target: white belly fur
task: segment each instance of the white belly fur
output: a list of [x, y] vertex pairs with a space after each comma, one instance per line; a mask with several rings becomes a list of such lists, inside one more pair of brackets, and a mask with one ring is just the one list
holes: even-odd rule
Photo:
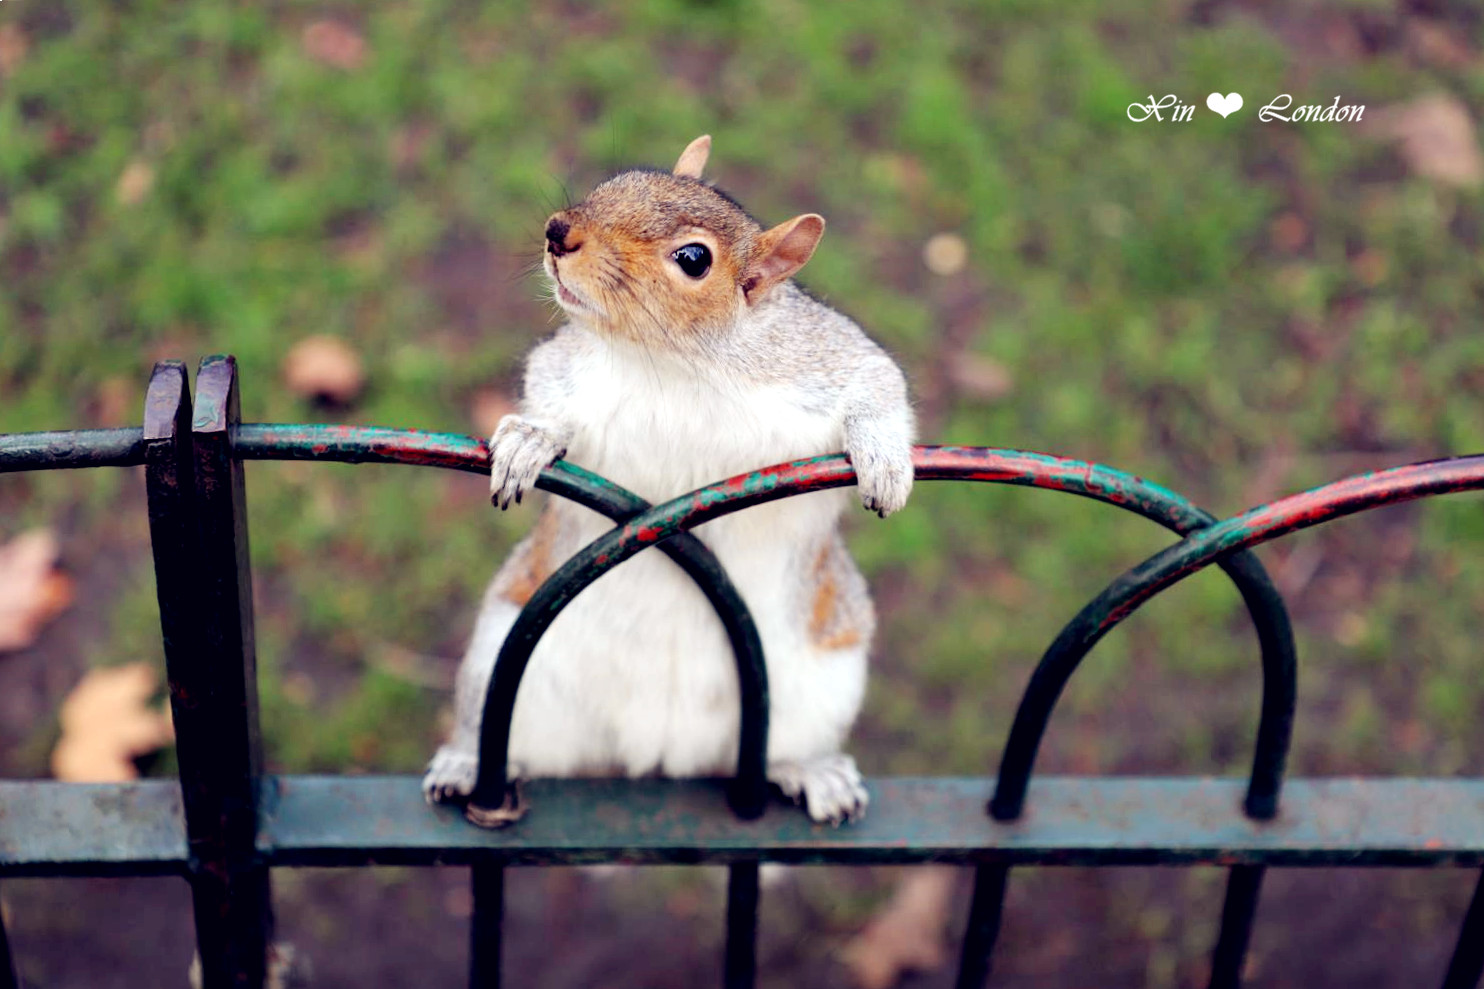
[[[595, 582], [558, 617], [532, 656], [516, 700], [510, 751], [512, 767], [527, 777], [611, 772], [676, 776], [729, 774], [735, 767], [739, 714], [735, 661], [718, 618], [690, 578], [659, 552], [647, 549]], [[744, 471], [841, 449], [843, 428], [832, 416], [805, 409], [805, 398], [782, 387], [724, 390], [685, 374], [664, 374], [650, 365], [609, 359], [583, 367], [580, 387], [590, 416], [578, 424], [566, 457], [657, 503]], [[753, 613], [766, 654], [771, 698], [769, 760], [801, 760], [837, 752], [864, 695], [867, 644], [824, 651], [809, 640], [805, 575], [849, 499], [849, 490], [813, 493], [759, 506], [707, 523], [695, 532], [715, 552]], [[612, 526], [607, 520], [568, 501], [556, 505], [581, 538], [555, 549], [563, 558]], [[491, 598], [473, 647], [497, 649], [518, 609]]]

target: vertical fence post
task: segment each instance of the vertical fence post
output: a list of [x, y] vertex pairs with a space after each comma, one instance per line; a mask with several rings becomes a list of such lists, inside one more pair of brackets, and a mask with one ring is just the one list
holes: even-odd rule
[[1443, 989], [1476, 989], [1484, 975], [1484, 873], [1482, 873], [1466, 913], [1443, 984]]
[[502, 975], [502, 955], [505, 867], [499, 863], [475, 865], [471, 869], [473, 913], [470, 930], [470, 989], [499, 989]]
[[17, 969], [15, 965], [3, 919], [0, 919], [0, 989], [20, 989], [20, 982]]
[[144, 434], [151, 534], [190, 857], [190, 877], [203, 989], [259, 989], [263, 984], [272, 919], [267, 869], [256, 862], [257, 802], [261, 763], [242, 466], [232, 455], [230, 434], [239, 417], [234, 360], [217, 357], [203, 361], [198, 377], [199, 399], [193, 421], [184, 365], [172, 361], [157, 365], [149, 387]]
[[729, 867], [727, 901], [724, 985], [727, 989], [753, 989], [756, 977], [756, 943], [758, 908], [760, 888], [760, 866], [758, 861], [738, 862]]
[[1009, 870], [1008, 864], [988, 864], [976, 867], [970, 912], [961, 949], [959, 973], [955, 984], [957, 989], [983, 989], [990, 972], [992, 955], [1000, 929]]
[[1213, 953], [1209, 989], [1237, 989], [1240, 985], [1265, 867], [1258, 865], [1238, 865], [1231, 868], [1224, 900], [1218, 941]]

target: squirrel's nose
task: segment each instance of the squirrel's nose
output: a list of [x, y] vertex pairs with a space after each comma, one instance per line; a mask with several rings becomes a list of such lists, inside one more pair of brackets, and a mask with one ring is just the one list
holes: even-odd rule
[[547, 251], [554, 256], [559, 257], [577, 250], [580, 244], [568, 245], [567, 240], [571, 227], [567, 221], [554, 215], [549, 221], [546, 227], [545, 234], [547, 242]]

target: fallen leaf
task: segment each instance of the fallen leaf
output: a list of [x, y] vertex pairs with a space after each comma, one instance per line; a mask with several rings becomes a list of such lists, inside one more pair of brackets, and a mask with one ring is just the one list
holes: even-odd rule
[[961, 236], [951, 233], [940, 233], [930, 238], [923, 247], [923, 259], [926, 266], [935, 274], [946, 277], [959, 273], [966, 265], [968, 254], [967, 244]]
[[57, 541], [52, 531], [42, 529], [22, 533], [0, 547], [0, 652], [19, 650], [31, 645], [44, 627], [72, 603], [74, 591], [72, 580], [56, 569], [59, 553]]
[[1013, 390], [1014, 380], [1008, 368], [994, 359], [974, 354], [960, 354], [950, 362], [948, 374], [954, 387], [963, 394], [982, 401], [993, 401], [1004, 397]]
[[64, 700], [60, 714], [62, 735], [51, 756], [52, 771], [56, 779], [77, 782], [122, 782], [138, 777], [132, 759], [160, 749], [174, 738], [171, 720], [162, 708], [149, 704], [159, 685], [158, 673], [150, 663], [140, 662], [89, 670]]
[[480, 390], [474, 394], [471, 404], [470, 417], [478, 434], [484, 437], [491, 436], [502, 418], [517, 411], [515, 402], [505, 393], [497, 389], [490, 388]]
[[0, 76], [8, 77], [13, 74], [24, 60], [29, 50], [29, 44], [26, 34], [19, 25], [12, 23], [0, 25]]
[[148, 163], [136, 159], [130, 163], [121, 174], [115, 188], [115, 196], [122, 205], [135, 205], [146, 197], [152, 188], [154, 181], [154, 170]]
[[315, 60], [342, 70], [352, 70], [361, 66], [366, 59], [367, 47], [363, 37], [353, 28], [341, 22], [332, 20], [319, 20], [308, 25], [303, 31], [301, 40], [306, 53]]
[[888, 903], [842, 951], [842, 960], [861, 989], [890, 989], [907, 973], [933, 970], [942, 966], [946, 958], [944, 942], [957, 870], [946, 866], [921, 866], [910, 869]]
[[1376, 113], [1369, 131], [1379, 138], [1398, 142], [1400, 155], [1414, 173], [1441, 183], [1462, 187], [1476, 187], [1484, 180], [1484, 157], [1479, 150], [1475, 127], [1467, 109], [1459, 100], [1448, 94], [1439, 93], [1421, 97], [1406, 103], [1385, 107]]
[[327, 336], [312, 336], [299, 341], [289, 351], [282, 365], [286, 386], [297, 395], [325, 404], [337, 406], [347, 405], [359, 395], [364, 385], [364, 373], [360, 358], [343, 339]]

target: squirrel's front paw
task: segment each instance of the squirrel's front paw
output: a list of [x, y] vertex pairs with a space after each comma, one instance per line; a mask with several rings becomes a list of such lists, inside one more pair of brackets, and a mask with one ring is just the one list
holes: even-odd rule
[[521, 501], [523, 495], [532, 488], [541, 471], [567, 452], [565, 441], [552, 429], [517, 415], [507, 415], [502, 419], [489, 443], [491, 468], [491, 501], [503, 509]]
[[859, 493], [863, 506], [884, 518], [905, 505], [912, 489], [914, 477], [911, 447], [906, 447], [900, 450], [867, 449], [850, 451], [850, 459], [856, 473]]
[[779, 787], [783, 793], [797, 803], [803, 803], [812, 820], [838, 825], [844, 821], [862, 818], [870, 798], [852, 756], [841, 753], [802, 761], [784, 761], [770, 765], [768, 771], [769, 780]]

